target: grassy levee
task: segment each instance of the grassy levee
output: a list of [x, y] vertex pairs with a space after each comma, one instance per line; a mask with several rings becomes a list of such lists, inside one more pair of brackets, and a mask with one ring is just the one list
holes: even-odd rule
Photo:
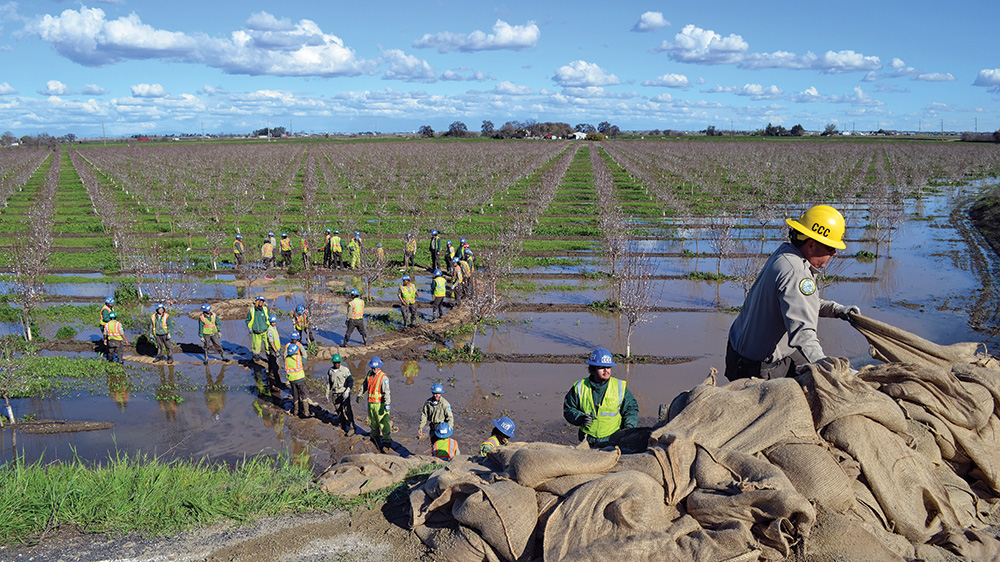
[[311, 468], [284, 455], [272, 458], [262, 456], [249, 458], [230, 466], [209, 464], [203, 461], [163, 461], [159, 459], [119, 453], [103, 464], [91, 465], [80, 460], [45, 464], [41, 460], [32, 464], [16, 459], [0, 469], [0, 544], [36, 542], [56, 527], [71, 527], [85, 533], [122, 533], [137, 532], [154, 535], [163, 535], [224, 521], [232, 521], [242, 524], [264, 517], [290, 513], [326, 511], [381, 502], [398, 488], [407, 486], [429, 474], [429, 467], [414, 471], [399, 485], [346, 501], [324, 492], [314, 480]]
[[24, 223], [27, 219], [27, 212], [37, 199], [38, 193], [52, 164], [53, 155], [49, 154], [38, 168], [27, 180], [23, 186], [8, 197], [6, 207], [0, 210], [0, 233], [10, 235], [17, 235], [25, 231]]

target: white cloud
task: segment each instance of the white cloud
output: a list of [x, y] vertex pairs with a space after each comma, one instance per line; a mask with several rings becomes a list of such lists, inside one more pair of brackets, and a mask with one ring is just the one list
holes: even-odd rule
[[639, 95], [635, 91], [621, 93], [613, 92], [597, 86], [589, 86], [585, 87], [564, 87], [561, 93], [565, 96], [577, 98], [595, 99], [600, 98], [629, 99]]
[[642, 82], [642, 86], [655, 86], [675, 88], [685, 88], [689, 86], [689, 80], [685, 75], [672, 73], [662, 75], [654, 79]]
[[621, 80], [615, 75], [607, 72], [595, 63], [589, 63], [582, 60], [577, 60], [567, 65], [557, 68], [553, 77], [555, 82], [564, 87], [579, 87], [602, 86], [620, 84]]
[[199, 94], [211, 96], [218, 95], [224, 95], [230, 93], [227, 89], [222, 86], [213, 86], [206, 84], [196, 92]]
[[662, 12], [647, 11], [641, 15], [639, 19], [633, 27], [631, 31], [642, 32], [650, 32], [670, 25], [670, 22], [664, 19]]
[[836, 51], [828, 51], [822, 55], [817, 55], [811, 52], [801, 55], [783, 51], [779, 51], [772, 53], [749, 53], [738, 66], [749, 69], [777, 68], [807, 70], [815, 70], [828, 74], [837, 74], [864, 71], [872, 71], [881, 68], [880, 58], [876, 56], [867, 56], [850, 50]]
[[933, 102], [926, 105], [924, 109], [932, 112], [945, 111], [950, 111], [954, 110], [947, 104], [938, 102]]
[[136, 98], [162, 98], [167, 95], [162, 85], [158, 84], [153, 84], [142, 83], [131, 86], [132, 96]]
[[914, 78], [914, 80], [936, 82], [955, 81], [955, 77], [950, 73], [923, 73], [925, 74], [920, 74]]
[[735, 86], [725, 87], [718, 85], [708, 90], [704, 91], [708, 93], [730, 93], [741, 96], [750, 97], [755, 100], [774, 99], [779, 99], [784, 95], [784, 91], [775, 85], [768, 86], [766, 88], [759, 84], [748, 84], [741, 86]]
[[815, 87], [811, 87], [791, 97], [792, 101], [803, 103], [817, 102], [840, 103], [848, 104], [861, 107], [878, 107], [886, 104], [881, 101], [873, 98], [864, 93], [861, 87], [854, 87], [851, 93], [840, 95], [828, 95], [819, 93]]
[[84, 95], [104, 95], [108, 93], [106, 89], [98, 85], [94, 84], [86, 84], [81, 93]]
[[440, 53], [455, 51], [467, 52], [485, 50], [518, 50], [532, 48], [536, 45], [540, 35], [540, 30], [533, 20], [524, 25], [516, 25], [512, 26], [506, 22], [498, 19], [489, 35], [479, 29], [468, 34], [448, 32], [428, 34], [413, 42], [412, 46], [416, 48], [437, 48]]
[[7, 82], [2, 82], [0, 85], [0, 95], [10, 95], [17, 94], [20, 93]]
[[497, 83], [493, 90], [493, 93], [504, 95], [527, 95], [535, 93], [532, 87], [515, 85], [515, 84], [509, 81], [502, 81]]
[[429, 63], [412, 55], [408, 55], [399, 49], [391, 49], [383, 52], [382, 61], [389, 65], [384, 74], [382, 79], [391, 79], [409, 82], [417, 82], [432, 83], [437, 81], [437, 73]]
[[315, 22], [303, 19], [293, 24], [262, 12], [253, 14], [247, 22], [247, 29], [233, 31], [229, 37], [213, 37], [161, 30], [146, 24], [134, 13], [108, 21], [102, 9], [81, 7], [78, 11], [66, 10], [56, 16], [46, 14], [27, 25], [26, 30], [36, 34], [61, 54], [73, 61], [88, 66], [103, 66], [128, 60], [155, 59], [205, 65], [232, 74], [290, 76], [352, 76], [373, 70], [375, 62], [357, 59], [353, 51], [344, 45], [339, 37], [322, 32]]
[[711, 30], [706, 30], [689, 23], [676, 35], [674, 43], [664, 41], [658, 51], [666, 51], [672, 59], [683, 62], [687, 62], [707, 64], [723, 64], [739, 62], [749, 47], [742, 37], [734, 34], [724, 37]]
[[485, 81], [494, 79], [491, 76], [483, 72], [467, 67], [458, 67], [460, 68], [446, 70], [441, 76], [441, 80], [450, 81]]
[[991, 92], [1000, 92], [1000, 68], [994, 69], [981, 69], [972, 85], [986, 87]]
[[70, 94], [70, 91], [65, 84], [57, 80], [50, 80], [46, 82], [46, 87], [36, 91], [40, 94], [50, 96], [61, 96]]

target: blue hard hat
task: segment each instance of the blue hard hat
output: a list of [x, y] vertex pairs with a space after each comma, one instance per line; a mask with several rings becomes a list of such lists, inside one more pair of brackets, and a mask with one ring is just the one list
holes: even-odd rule
[[612, 353], [608, 350], [604, 348], [596, 348], [591, 354], [589, 360], [585, 362], [588, 365], [598, 367], [615, 367], [616, 365], [613, 359]]
[[509, 438], [514, 438], [515, 424], [509, 417], [505, 416], [493, 421], [494, 426], [502, 433]]
[[211, 305], [206, 303], [206, 304], [201, 305], [201, 310], [204, 312], [210, 312], [212, 308]]
[[360, 294], [358, 290], [356, 289], [351, 289], [350, 294], [353, 296], [360, 296]]
[[268, 232], [268, 236], [274, 236], [274, 233], [270, 231]]
[[432, 385], [431, 389], [431, 393], [434, 394], [443, 394], [444, 390], [443, 385], [440, 383], [436, 383]]
[[435, 430], [435, 434], [438, 438], [445, 439], [451, 437], [453, 434], [453, 430], [450, 424], [446, 422], [442, 422], [438, 424]]
[[457, 256], [452, 259], [452, 263], [458, 263], [460, 260]]
[[442, 271], [439, 269], [435, 269], [433, 274], [436, 278], [437, 277], [442, 275]]
[[411, 278], [408, 274], [401, 277], [403, 278], [400, 278], [404, 281], [410, 281], [411, 279]]
[[115, 301], [113, 297], [107, 297], [104, 299], [104, 303], [107, 305], [114, 305], [115, 303]]
[[464, 250], [464, 254], [470, 256], [473, 254], [469, 248], [465, 248]]
[[334, 230], [333, 233], [335, 234], [339, 234], [339, 230]]
[[437, 230], [432, 230], [431, 233], [431, 235], [437, 235], [439, 234]]
[[297, 314], [301, 314], [305, 312], [305, 306], [301, 304], [300, 304], [296, 307], [295, 311]]
[[287, 348], [286, 355], [290, 356], [296, 354], [299, 350], [299, 346], [296, 344], [292, 343], [287, 346]]
[[325, 229], [326, 234], [327, 233], [331, 233], [331, 229]]
[[375, 245], [378, 247], [382, 247], [382, 243], [380, 242]]
[[451, 240], [447, 240], [446, 245], [452, 245], [452, 241]]
[[373, 356], [371, 360], [368, 363], [368, 367], [374, 369], [379, 368], [383, 365], [383, 361], [377, 356]]
[[460, 241], [461, 244], [465, 244], [466, 243], [466, 239], [465, 238], [461, 238]]
[[266, 300], [263, 295], [258, 295], [255, 300], [258, 301], [264, 301]]
[[165, 308], [165, 305], [162, 303], [156, 303], [154, 307], [154, 310], [158, 310], [162, 308], [166, 309]]
[[355, 237], [360, 237], [360, 231], [355, 231], [354, 234]]
[[296, 331], [294, 331], [290, 333], [290, 339], [293, 340], [300, 340], [301, 338], [300, 332]]
[[236, 234], [235, 238], [237, 239], [241, 239], [244, 237], [240, 234]]
[[270, 314], [269, 321], [271, 323], [276, 323], [278, 320], [277, 316], [272, 314], [271, 316]]
[[286, 232], [282, 232], [281, 236], [283, 237], [287, 237], [289, 235]]

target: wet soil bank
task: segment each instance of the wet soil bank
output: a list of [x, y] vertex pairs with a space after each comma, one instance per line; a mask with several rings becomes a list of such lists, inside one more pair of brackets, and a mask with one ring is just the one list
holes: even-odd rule
[[996, 188], [974, 203], [969, 210], [969, 216], [973, 224], [997, 254], [1000, 255], [1000, 188]]

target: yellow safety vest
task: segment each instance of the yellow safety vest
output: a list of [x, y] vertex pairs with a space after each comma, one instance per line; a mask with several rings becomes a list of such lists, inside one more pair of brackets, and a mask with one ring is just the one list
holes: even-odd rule
[[376, 247], [376, 253], [377, 259], [381, 260], [385, 260], [385, 255], [384, 248], [380, 247]]
[[367, 378], [367, 384], [368, 400], [369, 404], [381, 403], [383, 398], [382, 385], [387, 376], [381, 369], [375, 369], [370, 372]]
[[406, 243], [405, 251], [411, 253], [416, 253], [416, 248], [417, 242], [415, 238], [409, 238]]
[[304, 365], [301, 355], [297, 354], [294, 354], [286, 357], [285, 361], [286, 373], [288, 381], [292, 382], [303, 379], [305, 377], [304, 372]]
[[330, 241], [331, 248], [333, 252], [342, 252], [341, 237], [337, 236], [333, 236]]
[[399, 289], [399, 293], [402, 299], [405, 304], [414, 304], [416, 301], [417, 287], [411, 283], [407, 285], [401, 285]]
[[435, 457], [447, 460], [453, 459], [458, 453], [458, 448], [457, 441], [451, 437], [446, 439], [439, 439], [434, 443], [433, 454]]
[[123, 340], [123, 327], [121, 323], [115, 319], [111, 319], [105, 326], [106, 335], [107, 339], [121, 341]]
[[488, 453], [497, 449], [501, 446], [499, 439], [495, 436], [491, 436], [483, 441], [480, 447], [480, 454], [484, 456]]
[[270, 345], [274, 353], [279, 353], [281, 350], [280, 335], [276, 327], [270, 324], [266, 333], [266, 343]]
[[308, 249], [307, 240], [306, 238], [302, 238], [301, 241], [301, 249], [302, 253], [308, 253]]
[[286, 237], [282, 237], [280, 241], [280, 245], [281, 251], [291, 251], [291, 248], [290, 239]]
[[453, 285], [460, 285], [463, 281], [463, 274], [461, 268], [456, 264], [453, 268], [452, 274], [454, 278]]
[[256, 314], [261, 313], [264, 315], [265, 319], [269, 318], [269, 310], [266, 305], [258, 310], [256, 306], [251, 306], [251, 317], [248, 323], [248, 329], [252, 330], [255, 323], [256, 318]]
[[471, 265], [466, 260], [460, 260], [459, 264], [463, 274], [463, 279], [471, 275]]
[[233, 248], [234, 254], [242, 254], [244, 251], [244, 246], [241, 240], [235, 240], [234, 243]]
[[273, 248], [270, 242], [265, 242], [262, 246], [261, 251], [262, 257], [267, 258], [273, 258]]
[[213, 312], [206, 314], [202, 314], [200, 318], [203, 326], [202, 331], [205, 335], [210, 335], [214, 334], [218, 331], [217, 326], [217, 315]]
[[165, 312], [162, 317], [160, 321], [160, 325], [157, 327], [157, 321], [155, 313], [151, 315], [151, 322], [154, 333], [155, 334], [157, 328], [159, 328], [163, 331], [168, 331], [167, 321], [169, 317], [169, 313]]
[[627, 384], [626, 381], [612, 377], [609, 381], [600, 409], [595, 407], [592, 388], [589, 378], [582, 379], [573, 386], [579, 402], [581, 411], [596, 416], [591, 424], [582, 427], [583, 433], [598, 438], [603, 438], [609, 436], [620, 429], [622, 420], [620, 408], [623, 401]]
[[446, 280], [442, 277], [435, 277], [433, 282], [434, 282], [433, 294], [434, 298], [446, 296]]
[[364, 310], [364, 301], [359, 297], [354, 299], [348, 303], [350, 309], [349, 318], [355, 320], [363, 318]]
[[293, 311], [293, 324], [296, 330], [303, 328], [308, 327], [308, 311], [305, 311], [301, 316]]

